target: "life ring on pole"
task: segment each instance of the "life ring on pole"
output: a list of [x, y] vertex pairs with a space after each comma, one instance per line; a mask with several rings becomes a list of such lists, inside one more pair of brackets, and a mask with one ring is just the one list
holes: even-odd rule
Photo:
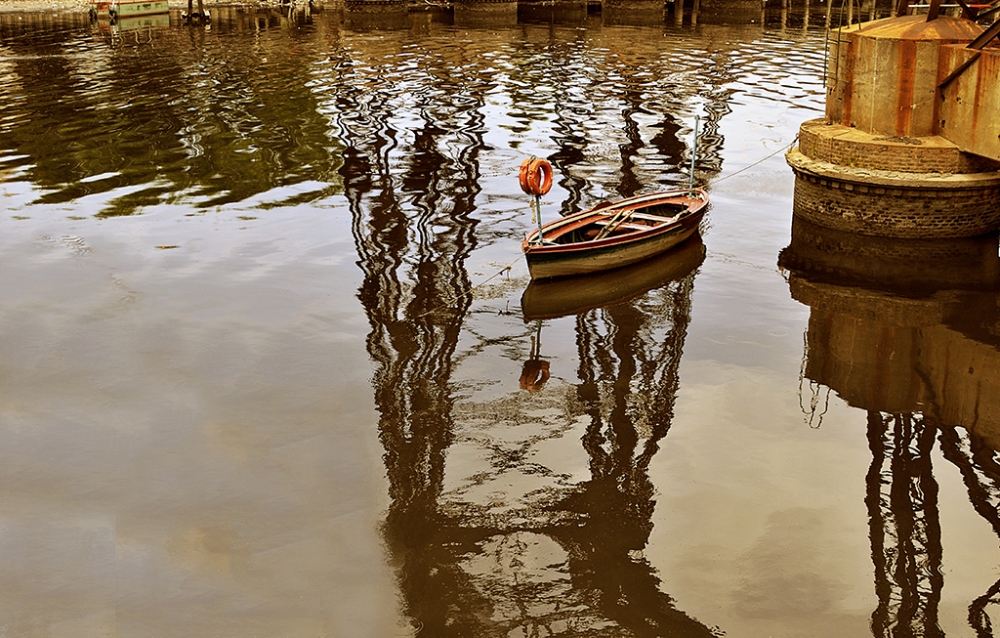
[[519, 172], [519, 180], [521, 188], [526, 194], [539, 196], [547, 194], [552, 187], [553, 175], [552, 165], [546, 160], [532, 157], [527, 159], [522, 162]]

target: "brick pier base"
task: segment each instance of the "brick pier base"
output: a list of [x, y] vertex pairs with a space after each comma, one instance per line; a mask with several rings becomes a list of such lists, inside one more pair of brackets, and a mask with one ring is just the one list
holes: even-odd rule
[[963, 153], [941, 137], [904, 138], [866, 134], [848, 127], [827, 124], [822, 120], [812, 120], [801, 125], [799, 146], [788, 152], [786, 159], [796, 175], [794, 206], [795, 215], [810, 222], [832, 229], [882, 237], [923, 238], [973, 237], [1000, 229], [1000, 171], [996, 163]]

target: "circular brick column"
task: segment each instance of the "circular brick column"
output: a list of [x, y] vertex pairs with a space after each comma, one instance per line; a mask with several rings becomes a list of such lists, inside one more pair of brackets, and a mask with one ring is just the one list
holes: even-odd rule
[[788, 152], [785, 158], [795, 174], [794, 214], [810, 222], [832, 229], [882, 237], [913, 238], [949, 238], [978, 236], [1000, 229], [1000, 173], [992, 162], [962, 153], [954, 145], [940, 137], [900, 138], [868, 134], [851, 128], [814, 120], [801, 125], [799, 146]]

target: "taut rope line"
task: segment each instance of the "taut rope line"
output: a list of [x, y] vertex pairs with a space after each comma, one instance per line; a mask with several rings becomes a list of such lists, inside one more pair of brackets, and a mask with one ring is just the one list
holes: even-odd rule
[[520, 261], [521, 257], [520, 255], [515, 260], [499, 270], [488, 278], [472, 286], [467, 290], [451, 297], [434, 307], [414, 317], [416, 319], [420, 319], [443, 308], [448, 307], [456, 301], [472, 294], [479, 288], [503, 273], [508, 272], [512, 269], [513, 265]]
[[790, 143], [755, 162], [741, 169], [730, 174], [716, 179], [712, 181], [712, 184], [717, 183], [741, 173], [760, 164], [765, 161], [778, 154], [791, 148], [798, 140], [799, 136], [797, 135]]

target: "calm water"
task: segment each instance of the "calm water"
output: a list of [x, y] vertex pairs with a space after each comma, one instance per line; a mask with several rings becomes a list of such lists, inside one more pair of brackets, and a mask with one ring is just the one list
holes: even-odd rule
[[[991, 636], [1000, 586], [997, 268], [996, 241], [898, 246], [829, 234], [792, 221], [794, 179], [782, 156], [802, 122], [822, 114], [825, 36], [798, 15], [745, 26], [609, 25], [598, 14], [558, 23], [524, 19], [512, 28], [467, 28], [436, 14], [414, 14], [402, 29], [355, 28], [339, 10], [286, 14], [217, 8], [210, 28], [182, 26], [179, 15], [137, 27], [90, 26], [84, 16], [0, 15], [0, 636], [733, 636]], [[701, 128], [695, 175], [713, 199], [701, 237], [669, 257], [621, 273], [567, 284], [529, 285], [518, 242], [533, 222], [515, 176], [520, 161], [533, 153], [553, 161], [558, 183], [542, 201], [543, 220], [610, 198], [687, 183], [695, 116]]]

